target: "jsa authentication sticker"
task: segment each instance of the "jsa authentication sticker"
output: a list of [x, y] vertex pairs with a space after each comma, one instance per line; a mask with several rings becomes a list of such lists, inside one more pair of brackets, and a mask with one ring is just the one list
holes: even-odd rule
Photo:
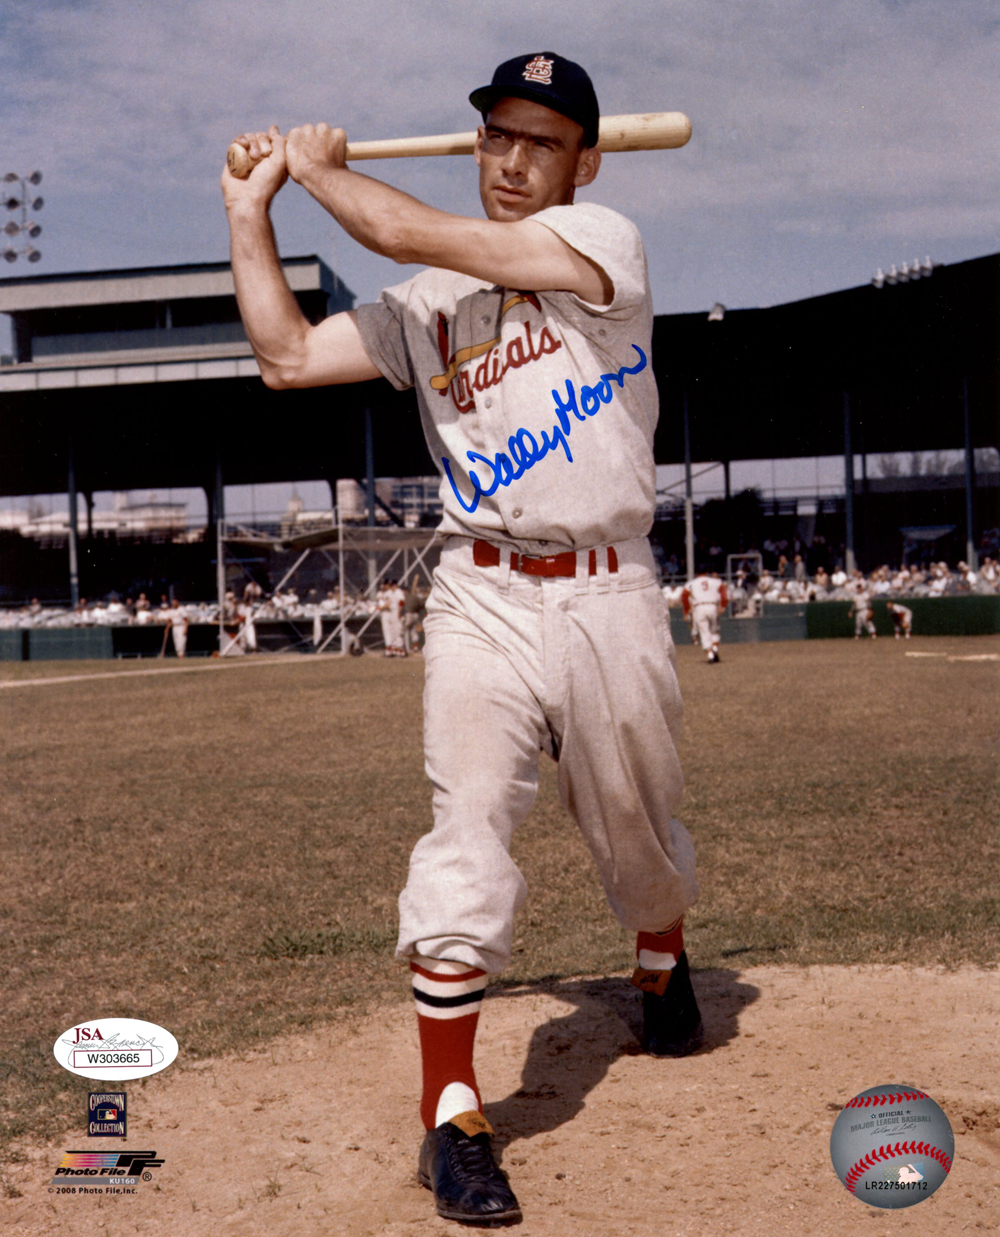
[[56, 1040], [53, 1050], [58, 1063], [72, 1073], [92, 1079], [106, 1081], [121, 1081], [145, 1077], [168, 1067], [177, 1057], [178, 1045], [173, 1035], [155, 1024], [132, 1018], [107, 1018], [74, 1025]]

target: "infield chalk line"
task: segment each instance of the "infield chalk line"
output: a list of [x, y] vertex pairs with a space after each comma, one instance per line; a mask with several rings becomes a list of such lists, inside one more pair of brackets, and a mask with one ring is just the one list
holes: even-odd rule
[[0, 689], [4, 689], [88, 681], [134, 677], [177, 674], [215, 670], [228, 670], [253, 666], [298, 665], [306, 664], [310, 660], [297, 655], [293, 658], [281, 657], [266, 660], [256, 659], [223, 662], [213, 659], [208, 664], [159, 668], [129, 671], [106, 672], [86, 674], [43, 677], [19, 680], [0, 680]]
[[945, 658], [950, 662], [967, 662], [1000, 661], [1000, 653], [957, 655], [932, 652], [906, 652], [904, 656], [914, 658]]

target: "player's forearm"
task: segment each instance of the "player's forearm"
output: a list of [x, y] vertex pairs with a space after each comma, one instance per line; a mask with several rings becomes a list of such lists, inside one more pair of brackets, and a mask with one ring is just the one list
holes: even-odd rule
[[575, 293], [591, 301], [608, 304], [614, 294], [606, 275], [544, 226], [528, 220], [505, 222], [471, 218], [440, 211], [397, 189], [348, 168], [315, 162], [303, 168], [297, 179], [354, 239], [369, 249], [402, 264], [414, 263], [459, 272], [494, 284], [532, 291], [561, 290]]
[[293, 385], [292, 376], [305, 364], [306, 340], [310, 325], [302, 313], [285, 277], [267, 210], [255, 203], [248, 206], [237, 204], [229, 209], [228, 215], [231, 237], [231, 258], [237, 301], [246, 332], [266, 384], [275, 388]]
[[440, 241], [449, 222], [458, 223], [455, 217], [427, 205], [406, 193], [375, 179], [343, 167], [312, 165], [302, 177], [301, 184], [356, 241], [373, 251], [400, 263], [441, 264], [439, 260], [443, 255]]

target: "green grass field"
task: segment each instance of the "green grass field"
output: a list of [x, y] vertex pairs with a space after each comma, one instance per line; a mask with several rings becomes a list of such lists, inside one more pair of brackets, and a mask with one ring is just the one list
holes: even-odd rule
[[[0, 921], [4, 999], [0, 1015], [5, 1137], [56, 1130], [90, 1085], [56, 1066], [51, 1045], [67, 1026], [102, 1016], [139, 1016], [171, 1029], [189, 1056], [234, 1050], [407, 993], [406, 975], [390, 961], [397, 899], [413, 842], [432, 824], [421, 754], [421, 661], [299, 658], [135, 676], [136, 663], [6, 664], [3, 681], [100, 672], [110, 678], [0, 689], [0, 734], [3, 747], [4, 874]], [[813, 641], [726, 648], [722, 666], [708, 667], [690, 646], [678, 650], [687, 709], [682, 754], [688, 785], [682, 816], [698, 846], [702, 895], [687, 919], [687, 943], [694, 967], [820, 962], [995, 963], [1000, 661], [948, 659], [1000, 652], [995, 637], [908, 642]], [[518, 925], [511, 982], [627, 969], [632, 943], [611, 918], [587, 853], [557, 801], [553, 766], [544, 760], [540, 800], [514, 847], [532, 892]]]

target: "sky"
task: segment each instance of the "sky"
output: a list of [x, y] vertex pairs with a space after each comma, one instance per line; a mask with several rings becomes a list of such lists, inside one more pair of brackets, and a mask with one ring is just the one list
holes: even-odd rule
[[[647, 246], [655, 307], [660, 313], [771, 305], [866, 282], [877, 268], [925, 257], [948, 263], [1000, 250], [1000, 6], [992, 0], [660, 0], [488, 5], [476, 0], [268, 0], [173, 0], [168, 4], [115, 0], [6, 0], [0, 13], [0, 113], [4, 117], [3, 172], [44, 171], [40, 263], [3, 266], [5, 276], [225, 259], [228, 239], [217, 180], [228, 141], [245, 129], [326, 120], [360, 139], [468, 130], [478, 122], [467, 93], [490, 80], [495, 64], [519, 52], [554, 50], [587, 66], [605, 114], [677, 109], [691, 116], [694, 137], [684, 150], [609, 155], [595, 184], [580, 195], [625, 212], [639, 224]], [[274, 207], [279, 244], [284, 255], [319, 253], [363, 300], [410, 273], [354, 244], [300, 187], [288, 184]], [[471, 157], [369, 162], [365, 169], [448, 211], [480, 212]]]
[[[655, 309], [659, 314], [774, 305], [865, 283], [878, 268], [926, 257], [948, 264], [1000, 250], [1000, 5], [992, 0], [621, 0], [500, 5], [457, 0], [171, 0], [170, 4], [116, 0], [6, 0], [0, 11], [0, 113], [4, 121], [1, 172], [43, 170], [40, 263], [3, 265], [3, 276], [226, 260], [228, 240], [218, 180], [227, 144], [243, 130], [326, 120], [357, 140], [469, 130], [479, 121], [467, 94], [489, 80], [497, 63], [521, 52], [555, 50], [589, 69], [604, 114], [680, 110], [692, 118], [693, 140], [681, 150], [608, 155], [596, 182], [579, 196], [620, 210], [638, 223], [647, 249]], [[363, 302], [413, 273], [357, 246], [298, 185], [288, 184], [276, 200], [273, 215], [282, 255], [320, 254]], [[480, 214], [471, 157], [368, 162], [362, 168], [447, 211]]]

